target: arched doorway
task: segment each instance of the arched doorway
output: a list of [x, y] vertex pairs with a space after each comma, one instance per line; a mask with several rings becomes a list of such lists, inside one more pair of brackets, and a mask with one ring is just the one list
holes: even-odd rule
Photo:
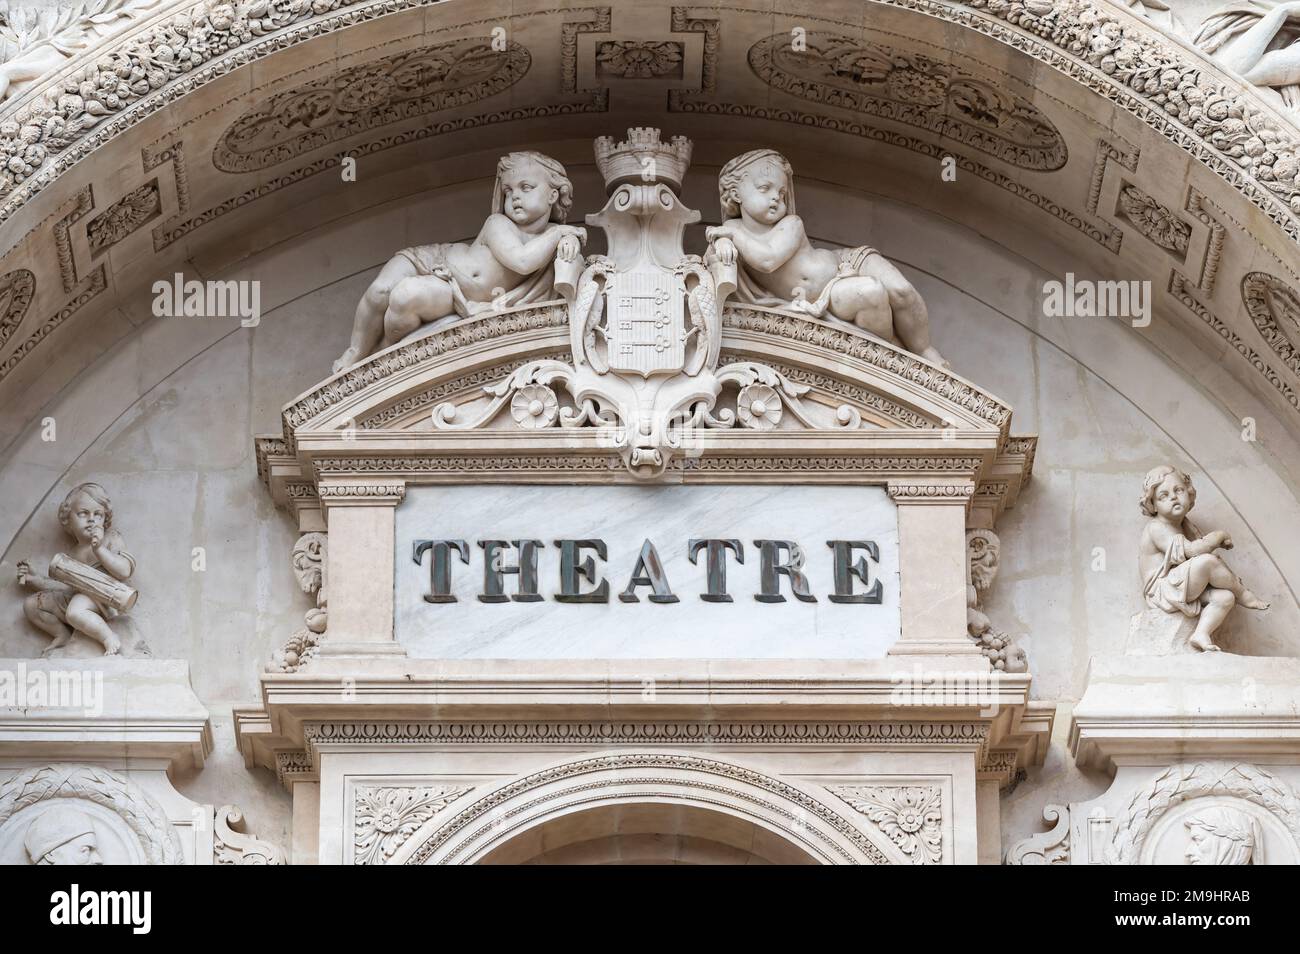
[[817, 859], [788, 839], [752, 821], [700, 806], [655, 802], [610, 805], [574, 812], [536, 825], [489, 852], [480, 864], [527, 864], [546, 865], [595, 864], [703, 865], [712, 864], [817, 864]]

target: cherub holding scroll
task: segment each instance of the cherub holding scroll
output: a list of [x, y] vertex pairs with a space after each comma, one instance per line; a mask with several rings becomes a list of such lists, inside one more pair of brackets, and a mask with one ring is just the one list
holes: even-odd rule
[[1142, 532], [1139, 547], [1139, 569], [1144, 581], [1144, 596], [1148, 606], [1169, 613], [1180, 612], [1189, 617], [1200, 617], [1189, 642], [1192, 648], [1204, 652], [1221, 651], [1211, 639], [1235, 604], [1261, 611], [1270, 606], [1249, 590], [1214, 550], [1233, 548], [1233, 542], [1226, 532], [1217, 530], [1202, 534], [1187, 517], [1197, 498], [1190, 477], [1167, 464], [1150, 470], [1144, 479], [1141, 509], [1149, 518]]
[[801, 218], [795, 214], [792, 168], [784, 156], [772, 149], [757, 149], [734, 158], [724, 165], [718, 178], [723, 224], [705, 230], [711, 254], [726, 265], [740, 260], [736, 300], [745, 303], [787, 308], [817, 317], [827, 315], [854, 324], [884, 340], [897, 345], [946, 368], [947, 362], [931, 342], [928, 314], [923, 300], [906, 278], [875, 249], [867, 246], [836, 251], [812, 246]]
[[562, 164], [535, 151], [513, 152], [499, 159], [491, 214], [472, 243], [444, 243], [406, 248], [392, 257], [366, 291], [356, 310], [350, 345], [334, 363], [333, 372], [339, 372], [381, 348], [391, 346], [426, 323], [545, 300], [553, 296], [553, 264], [557, 256], [564, 261], [576, 260], [587, 233], [584, 228], [564, 224], [573, 200], [573, 188]]
[[17, 564], [17, 583], [34, 592], [23, 602], [27, 619], [54, 639], [44, 655], [69, 644], [75, 630], [103, 645], [105, 655], [116, 655], [122, 646], [107, 621], [134, 604], [137, 592], [124, 583], [135, 572], [135, 560], [126, 550], [122, 535], [113, 528], [113, 509], [105, 489], [95, 483], [83, 483], [71, 490], [58, 509], [59, 522], [76, 543], [69, 554], [57, 554], [50, 562], [50, 577], [32, 572], [30, 559]]

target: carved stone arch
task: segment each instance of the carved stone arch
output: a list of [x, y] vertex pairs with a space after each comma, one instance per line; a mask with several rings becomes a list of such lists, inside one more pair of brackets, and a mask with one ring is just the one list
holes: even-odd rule
[[471, 864], [536, 827], [565, 814], [607, 806], [658, 802], [697, 807], [749, 822], [770, 832], [824, 864], [900, 864], [896, 850], [883, 837], [859, 827], [819, 797], [787, 781], [735, 763], [691, 753], [628, 751], [560, 763], [514, 780], [486, 794], [449, 817], [440, 814], [429, 821], [394, 854], [391, 864]]

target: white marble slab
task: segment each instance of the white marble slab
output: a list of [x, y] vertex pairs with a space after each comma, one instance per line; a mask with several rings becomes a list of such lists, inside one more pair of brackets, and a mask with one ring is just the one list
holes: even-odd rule
[[[412, 657], [424, 658], [880, 658], [897, 638], [900, 630], [897, 509], [882, 487], [725, 486], [577, 487], [483, 485], [452, 487], [410, 487], [396, 514], [395, 636]], [[483, 603], [476, 597], [483, 592], [484, 554], [478, 540], [526, 538], [545, 541], [539, 556], [539, 602]], [[611, 589], [608, 604], [563, 604], [552, 599], [560, 584], [560, 552], [553, 542], [563, 538], [600, 538], [607, 544], [608, 562], [595, 561]], [[833, 555], [828, 540], [872, 540], [879, 546], [879, 561], [868, 560], [870, 575], [883, 584], [880, 604], [833, 604]], [[760, 603], [760, 556], [757, 539], [784, 539], [799, 542], [807, 557], [803, 568], [816, 603], [794, 600], [787, 577], [781, 576], [782, 603]], [[411, 554], [416, 539], [465, 539], [470, 546], [470, 564], [453, 561], [451, 581], [455, 603], [429, 603], [422, 598], [430, 589], [430, 553], [417, 566]], [[686, 557], [690, 538], [736, 538], [744, 543], [744, 565], [728, 555], [727, 587], [732, 603], [706, 602], [705, 553], [692, 565]], [[638, 603], [619, 602], [647, 537], [654, 543], [678, 603], [649, 602], [650, 587], [640, 587]], [[517, 593], [518, 577], [507, 575], [506, 593]], [[506, 564], [515, 564], [519, 553], [512, 547], [505, 552]], [[855, 579], [855, 592], [867, 589]]]

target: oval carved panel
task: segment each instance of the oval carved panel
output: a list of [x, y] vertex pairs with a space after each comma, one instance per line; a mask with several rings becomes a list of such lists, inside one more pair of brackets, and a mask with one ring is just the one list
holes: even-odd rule
[[1242, 283], [1242, 297], [1247, 313], [1265, 341], [1292, 372], [1300, 376], [1300, 293], [1280, 279], [1264, 272], [1251, 272], [1244, 277]]
[[1022, 168], [1044, 171], [1060, 169], [1069, 157], [1066, 144], [1049, 118], [1025, 100], [1008, 94], [987, 81], [959, 73], [952, 65], [921, 55], [831, 33], [809, 32], [801, 49], [795, 49], [788, 32], [761, 40], [749, 50], [749, 66], [770, 87], [801, 99], [915, 126], [960, 142], [983, 153]]
[[379, 59], [277, 94], [257, 109], [241, 117], [222, 136], [213, 152], [213, 166], [224, 172], [237, 173], [262, 169], [371, 129], [473, 103], [502, 92], [522, 79], [532, 64], [527, 49], [511, 41], [503, 50], [493, 49], [491, 37], [460, 39]]
[[35, 287], [35, 276], [30, 270], [20, 268], [0, 276], [0, 345], [4, 344], [12, 335], [24, 317], [31, 303]]

